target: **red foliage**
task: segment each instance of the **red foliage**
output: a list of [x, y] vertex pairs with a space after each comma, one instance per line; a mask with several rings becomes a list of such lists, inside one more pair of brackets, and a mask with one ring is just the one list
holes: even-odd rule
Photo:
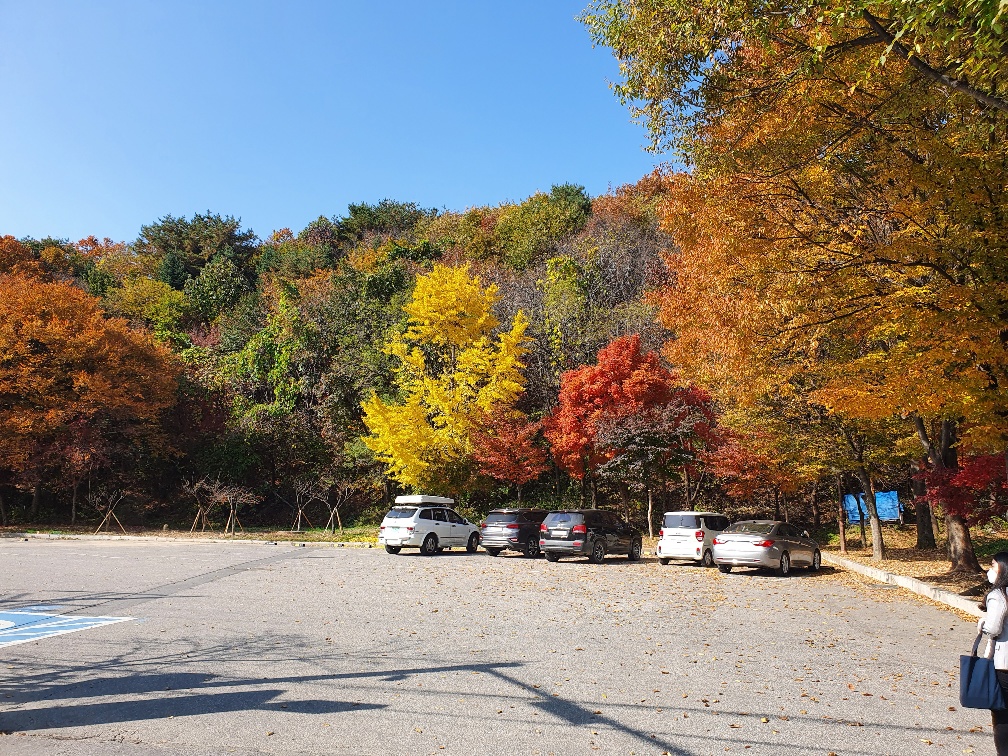
[[667, 404], [674, 396], [674, 376], [661, 363], [655, 352], [642, 353], [638, 334], [618, 338], [598, 352], [597, 364], [565, 372], [562, 376], [558, 406], [544, 424], [545, 434], [551, 445], [554, 458], [560, 466], [577, 479], [581, 479], [586, 470], [593, 470], [608, 459], [605, 450], [596, 448], [596, 438], [601, 420], [612, 421], [649, 408]]
[[940, 506], [949, 514], [963, 516], [970, 525], [984, 524], [996, 516], [1004, 517], [1008, 508], [1008, 486], [1006, 482], [1006, 458], [1004, 454], [966, 456], [960, 459], [959, 469], [933, 471], [929, 470], [918, 474], [927, 484], [927, 492], [924, 498], [933, 506]]
[[473, 457], [479, 465], [482, 473], [497, 480], [520, 485], [538, 478], [546, 469], [546, 453], [533, 443], [541, 430], [542, 422], [530, 422], [522, 415], [489, 418], [482, 428], [472, 434]]

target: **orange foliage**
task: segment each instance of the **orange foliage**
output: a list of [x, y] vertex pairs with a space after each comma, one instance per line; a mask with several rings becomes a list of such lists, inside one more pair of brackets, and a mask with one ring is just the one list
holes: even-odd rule
[[177, 368], [170, 354], [144, 334], [131, 330], [125, 320], [105, 318], [98, 300], [72, 285], [8, 273], [0, 276], [0, 397], [0, 466], [23, 477], [39, 476], [54, 448], [65, 449], [70, 436], [87, 436], [89, 446], [94, 446], [94, 435], [102, 435], [106, 443], [133, 444], [140, 436], [153, 437], [162, 414], [173, 403], [177, 384]]

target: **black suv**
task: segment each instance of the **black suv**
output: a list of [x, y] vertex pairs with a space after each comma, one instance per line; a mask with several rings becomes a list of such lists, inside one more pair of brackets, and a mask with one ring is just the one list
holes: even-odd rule
[[592, 563], [601, 563], [607, 554], [625, 554], [631, 562], [640, 559], [642, 551], [642, 534], [627, 524], [614, 513], [595, 509], [554, 511], [549, 513], [541, 525], [539, 545], [548, 560], [555, 562], [562, 556], [587, 556]]
[[522, 552], [526, 557], [535, 558], [540, 555], [539, 540], [540, 535], [539, 528], [547, 514], [545, 510], [523, 508], [491, 510], [481, 524], [481, 544], [490, 555], [496, 557], [503, 551], [509, 549]]

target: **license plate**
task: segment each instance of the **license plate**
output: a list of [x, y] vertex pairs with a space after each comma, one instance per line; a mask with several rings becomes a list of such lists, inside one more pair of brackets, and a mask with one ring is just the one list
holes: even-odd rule
[[552, 530], [551, 535], [555, 538], [565, 538], [567, 535], [567, 531], [563, 530]]

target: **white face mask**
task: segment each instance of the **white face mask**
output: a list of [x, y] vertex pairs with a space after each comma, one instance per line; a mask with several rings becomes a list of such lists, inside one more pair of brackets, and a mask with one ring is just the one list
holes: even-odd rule
[[989, 583], [993, 585], [997, 579], [998, 573], [997, 569], [992, 568], [987, 571], [987, 575]]

